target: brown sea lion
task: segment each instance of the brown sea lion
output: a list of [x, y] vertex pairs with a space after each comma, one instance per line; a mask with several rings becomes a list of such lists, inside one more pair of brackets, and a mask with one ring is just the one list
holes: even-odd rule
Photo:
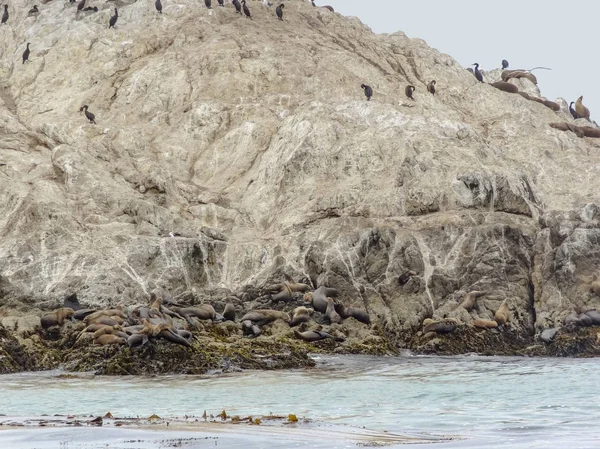
[[529, 80], [536, 85], [538, 84], [537, 79], [532, 73], [527, 71], [521, 70], [506, 70], [501, 73], [501, 79], [505, 82], [512, 78], [520, 79], [521, 78], [525, 78]]
[[310, 315], [313, 313], [314, 309], [312, 309], [301, 306], [302, 307], [297, 307], [294, 311], [293, 316], [290, 322], [290, 327], [294, 327], [302, 323], [310, 321], [311, 317]]
[[146, 344], [149, 340], [147, 335], [143, 334], [132, 334], [132, 335], [128, 337], [127, 342], [128, 346], [131, 347], [138, 346], [142, 346]]
[[102, 316], [111, 317], [118, 317], [124, 320], [128, 317], [122, 310], [117, 308], [112, 309], [100, 310], [91, 314], [86, 316], [83, 321], [87, 324], [91, 323], [97, 318]]
[[549, 100], [545, 100], [543, 99], [541, 103], [545, 106], [551, 109], [556, 112], [560, 111], [560, 105], [557, 103]]
[[305, 284], [300, 283], [296, 283], [292, 281], [286, 282], [279, 284], [274, 285], [269, 288], [270, 291], [277, 291], [278, 293], [271, 298], [275, 301], [288, 301], [292, 300], [294, 292], [299, 292], [303, 293], [308, 291], [312, 288]]
[[278, 319], [282, 320], [289, 323], [290, 319], [289, 314], [285, 312], [274, 310], [264, 309], [266, 310], [252, 310], [246, 313], [241, 319], [241, 321], [250, 321], [258, 326], [262, 326], [266, 324], [270, 323]]
[[85, 318], [93, 313], [97, 312], [97, 309], [81, 309], [74, 312], [73, 319], [80, 321], [84, 320]]
[[343, 318], [349, 318], [351, 317], [364, 324], [370, 325], [371, 323], [369, 314], [365, 311], [361, 309], [353, 307], [346, 307], [342, 310], [344, 310]]
[[94, 344], [99, 345], [119, 345], [126, 344], [127, 340], [125, 338], [114, 335], [108, 334], [100, 336], [96, 339], [94, 339]]
[[325, 313], [327, 308], [327, 298], [330, 297], [334, 298], [338, 296], [339, 292], [337, 289], [321, 286], [311, 293], [309, 292], [304, 295], [304, 301], [308, 303], [312, 304], [314, 310], [319, 311], [317, 312]]
[[473, 321], [473, 326], [477, 328], [484, 329], [498, 328], [498, 324], [496, 321], [483, 319], [478, 319]]
[[434, 332], [440, 334], [448, 334], [452, 332], [456, 329], [458, 322], [455, 318], [447, 318], [442, 320], [437, 321], [429, 320], [430, 321], [425, 320], [424, 324], [423, 333]]
[[188, 347], [192, 347], [191, 346], [190, 342], [182, 336], [175, 330], [171, 327], [162, 330], [157, 336], [169, 341], [181, 345]]
[[509, 320], [509, 309], [506, 300], [502, 302], [502, 303], [498, 310], [495, 312], [494, 319], [499, 325], [503, 325], [507, 323]]
[[93, 333], [93, 338], [95, 339], [103, 335], [111, 334], [113, 335], [117, 335], [122, 337], [127, 338], [128, 336], [122, 329], [120, 325], [112, 326], [106, 326], [104, 325], [98, 329], [94, 332]]
[[588, 108], [584, 106], [582, 102], [583, 96], [580, 96], [577, 100], [575, 104], [575, 108], [576, 112], [579, 117], [580, 118], [584, 118], [589, 121], [590, 121], [590, 112]]
[[510, 93], [518, 93], [519, 91], [518, 87], [515, 85], [511, 83], [504, 81], [497, 81], [499, 82], [490, 83], [490, 85], [502, 91]]
[[462, 307], [469, 312], [474, 308], [477, 298], [485, 294], [487, 292], [481, 291], [473, 291], [466, 294], [463, 301], [461, 303], [459, 307]]
[[92, 320], [86, 322], [84, 319], [84, 323], [88, 324], [103, 324], [109, 326], [120, 325], [124, 323], [123, 319], [117, 316], [113, 317], [105, 316], [98, 316]]
[[225, 306], [224, 310], [222, 315], [226, 321], [231, 321], [235, 322], [235, 316], [236, 314], [234, 305], [232, 303], [228, 302]]
[[47, 329], [55, 325], [62, 326], [65, 320], [72, 317], [75, 312], [70, 308], [61, 308], [46, 314], [41, 317], [41, 324], [42, 328]]
[[202, 304], [196, 307], [189, 307], [181, 308], [173, 306], [172, 305], [171, 309], [183, 317], [189, 322], [192, 317], [202, 320], [223, 321], [223, 317], [219, 314], [217, 314], [213, 306], [209, 304]]
[[251, 321], [249, 320], [245, 320], [241, 322], [242, 331], [244, 336], [247, 336], [252, 338], [257, 337], [261, 334], [261, 329]]
[[294, 334], [296, 337], [305, 341], [312, 342], [318, 341], [326, 339], [332, 339], [336, 341], [341, 342], [345, 341], [345, 339], [340, 337], [335, 337], [321, 330], [311, 330], [304, 332], [300, 332], [294, 329]]
[[333, 298], [327, 298], [328, 305], [327, 306], [325, 314], [326, 318], [329, 320], [330, 324], [339, 323], [341, 322], [341, 317], [339, 313], [335, 310], [335, 304]]
[[581, 138], [585, 137], [585, 133], [583, 129], [580, 127], [573, 125], [569, 123], [561, 122], [563, 123], [549, 123], [549, 126], [556, 129], [563, 131], [570, 131], [576, 134], [578, 136], [577, 137]]
[[161, 306], [163, 301], [162, 296], [157, 296], [153, 291], [150, 295], [150, 309], [152, 309], [160, 311]]

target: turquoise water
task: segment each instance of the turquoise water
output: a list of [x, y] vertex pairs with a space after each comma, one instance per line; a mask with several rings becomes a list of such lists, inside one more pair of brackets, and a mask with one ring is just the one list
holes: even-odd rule
[[[216, 414], [225, 409], [229, 415], [295, 414], [317, 421], [411, 435], [459, 435], [462, 439], [448, 443], [425, 444], [417, 447], [458, 448], [600, 448], [600, 432], [594, 428], [600, 420], [600, 361], [593, 359], [550, 359], [471, 357], [404, 357], [392, 358], [353, 356], [319, 357], [317, 368], [308, 370], [253, 372], [217, 376], [103, 377], [90, 376], [77, 379], [59, 379], [56, 373], [34, 373], [0, 376], [0, 415], [0, 422], [16, 417], [62, 414], [103, 415], [109, 411], [115, 416], [147, 417], [155, 413], [162, 417], [200, 416], [204, 410]], [[83, 429], [21, 429], [0, 432], [0, 447], [42, 447], [40, 441], [57, 441], [62, 437], [89, 442], [84, 447], [93, 447], [92, 439], [101, 447], [126, 447], [119, 429]], [[222, 447], [260, 448], [265, 447], [312, 447], [317, 448], [356, 447], [357, 444], [325, 442], [322, 438], [288, 441], [285, 436], [262, 435], [258, 432], [251, 435], [220, 435]], [[196, 443], [186, 447], [215, 447], [216, 441]]]

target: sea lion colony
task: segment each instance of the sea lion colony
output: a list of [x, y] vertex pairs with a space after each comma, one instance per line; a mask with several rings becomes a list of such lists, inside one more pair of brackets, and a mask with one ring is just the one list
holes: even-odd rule
[[[140, 304], [126, 308], [121, 306], [104, 309], [91, 309], [82, 307], [77, 300], [76, 295], [70, 295], [64, 301], [64, 307], [45, 314], [40, 319], [41, 328], [51, 333], [54, 329], [62, 327], [68, 320], [82, 322], [85, 327], [79, 331], [75, 344], [114, 345], [142, 346], [156, 339], [161, 339], [183, 346], [190, 347], [196, 331], [204, 329], [204, 324], [221, 323], [227, 321], [236, 322], [236, 308], [229, 299], [226, 303], [222, 314], [217, 313], [211, 304], [187, 305], [176, 302], [167, 294], [159, 295], [151, 293], [148, 304]], [[263, 308], [247, 310], [237, 323], [242, 335], [252, 338], [262, 336], [264, 328], [279, 320], [288, 324], [296, 338], [311, 342], [327, 339], [343, 342], [346, 337], [338, 335], [342, 332], [332, 327], [327, 333], [322, 326], [338, 324], [347, 319], [351, 319], [369, 325], [370, 319], [367, 312], [357, 307], [346, 307], [340, 302], [336, 302], [328, 295], [337, 297], [340, 293], [335, 289], [321, 287], [313, 291], [309, 285], [289, 281], [267, 287], [266, 296], [272, 301], [290, 303], [295, 302], [317, 303], [317, 309], [310, 309], [303, 306], [295, 307], [291, 316], [288, 312]], [[323, 315], [316, 317], [315, 310]], [[299, 325], [303, 333], [296, 330]], [[337, 336], [332, 336], [330, 332], [335, 332]], [[315, 322], [319, 317], [321, 324]], [[327, 304], [324, 308], [323, 301]]]

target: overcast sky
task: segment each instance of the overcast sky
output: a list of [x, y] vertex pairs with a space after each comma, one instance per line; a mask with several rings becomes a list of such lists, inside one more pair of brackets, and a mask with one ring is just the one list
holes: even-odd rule
[[392, 0], [316, 0], [317, 5], [329, 4], [345, 16], [357, 16], [376, 33], [390, 33], [401, 31], [413, 38], [422, 38], [428, 45], [448, 54], [465, 67], [477, 62], [485, 69], [500, 68], [502, 59], [508, 59], [511, 68], [530, 69], [539, 66], [550, 67], [553, 71], [535, 70], [542, 94], [551, 100], [561, 96], [569, 102], [584, 94], [584, 103], [591, 111], [592, 119], [600, 117], [600, 91], [596, 83], [600, 69], [598, 45], [600, 41], [600, 0], [579, 0], [575, 1], [555, 0], [503, 0], [494, 2], [483, 0], [414, 0], [410, 1]]

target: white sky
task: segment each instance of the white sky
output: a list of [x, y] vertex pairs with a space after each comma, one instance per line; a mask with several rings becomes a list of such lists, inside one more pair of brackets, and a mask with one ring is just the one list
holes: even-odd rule
[[553, 71], [535, 70], [542, 94], [551, 100], [561, 96], [569, 102], [584, 94], [584, 104], [590, 109], [593, 120], [595, 111], [600, 111], [600, 91], [595, 82], [600, 69], [598, 46], [600, 42], [600, 0], [579, 0], [575, 1], [555, 0], [502, 0], [498, 1], [474, 0], [316, 0], [317, 5], [329, 4], [345, 16], [357, 16], [376, 33], [390, 33], [401, 31], [413, 38], [420, 38], [436, 49], [451, 56], [466, 68], [477, 61], [485, 71], [500, 67], [502, 59], [507, 59], [512, 69], [529, 69], [539, 66], [550, 67]]

